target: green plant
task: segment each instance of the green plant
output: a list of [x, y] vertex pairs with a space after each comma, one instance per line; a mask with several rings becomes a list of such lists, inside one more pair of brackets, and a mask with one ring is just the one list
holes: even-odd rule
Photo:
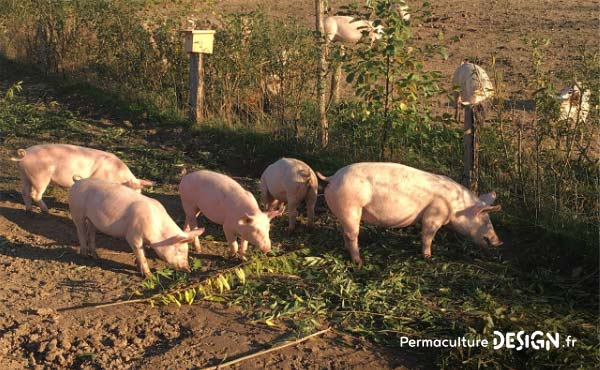
[[7, 89], [3, 99], [3, 102], [9, 102], [14, 99], [14, 97], [22, 91], [22, 81], [18, 81], [11, 86]]
[[438, 83], [441, 77], [440, 72], [424, 72], [422, 60], [434, 50], [443, 51], [443, 49], [429, 45], [420, 48], [413, 42], [411, 30], [398, 12], [398, 6], [404, 5], [404, 1], [372, 1], [366, 13], [367, 18], [373, 17], [373, 27], [381, 27], [382, 39], [372, 43], [363, 42], [362, 46], [348, 53], [345, 59], [344, 68], [348, 74], [347, 81], [351, 83], [357, 96], [361, 98], [363, 116], [372, 121], [372, 125], [380, 125], [377, 135], [381, 138], [379, 142], [379, 159], [393, 157], [395, 153], [390, 153], [390, 142], [392, 138], [401, 138], [405, 131], [416, 131], [418, 126], [429, 126], [432, 120], [427, 104], [428, 100], [441, 93]]

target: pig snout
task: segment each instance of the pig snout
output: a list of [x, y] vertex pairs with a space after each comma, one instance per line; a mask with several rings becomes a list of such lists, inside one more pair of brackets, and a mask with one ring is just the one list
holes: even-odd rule
[[271, 252], [271, 242], [272, 241], [268, 240], [258, 248], [264, 253], [268, 253]]
[[499, 247], [503, 245], [504, 244], [495, 234], [494, 236], [490, 238], [486, 237], [484, 239], [489, 247]]
[[183, 259], [179, 259], [170, 263], [170, 265], [177, 270], [188, 272], [192, 271], [191, 270], [187, 258], [185, 260]]
[[155, 249], [155, 250], [160, 257], [167, 262], [167, 264], [177, 270], [189, 272], [191, 271], [189, 264], [188, 257], [187, 248], [187, 244], [184, 246], [180, 246], [176, 250], [173, 246], [167, 247], [169, 250], [164, 251]]

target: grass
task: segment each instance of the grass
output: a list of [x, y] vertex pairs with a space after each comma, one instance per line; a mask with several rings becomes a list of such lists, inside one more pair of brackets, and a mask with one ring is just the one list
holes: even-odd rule
[[[571, 335], [580, 340], [575, 347], [549, 351], [524, 350], [456, 349], [427, 350], [423, 361], [435, 354], [435, 365], [446, 368], [536, 368], [540, 367], [591, 368], [598, 362], [598, 287], [597, 250], [581, 248], [577, 239], [557, 235], [522, 224], [509, 216], [500, 216], [493, 221], [508, 246], [499, 250], [479, 249], [452, 232], [442, 230], [434, 241], [433, 259], [421, 259], [418, 229], [389, 230], [366, 227], [361, 228], [360, 245], [365, 267], [357, 269], [344, 249], [337, 223], [328, 213], [321, 213], [314, 233], [299, 231], [289, 238], [282, 233], [287, 221], [281, 218], [274, 221], [272, 239], [281, 245], [269, 258], [254, 252], [249, 262], [238, 267], [226, 261], [216, 265], [219, 270], [208, 270], [199, 262], [193, 262], [194, 270], [190, 275], [161, 269], [153, 279], [142, 282], [139, 293], [154, 303], [179, 304], [206, 300], [241, 305], [248, 312], [247, 319], [261, 325], [289, 327], [302, 334], [330, 325], [342, 332], [393, 348], [399, 348], [401, 337], [420, 338], [454, 338], [458, 336], [492, 338], [492, 331], [545, 331]], [[82, 143], [118, 153], [140, 176], [164, 181], [153, 191], [160, 193], [176, 182], [180, 163], [252, 175], [259, 173], [265, 165], [287, 151], [284, 143], [269, 136], [218, 125], [192, 130], [174, 127], [170, 130], [136, 129], [84, 118], [57, 102], [29, 103], [18, 97], [0, 101], [0, 132], [3, 145], [14, 147], [42, 142], [67, 142]], [[339, 165], [334, 157], [321, 158], [307, 154], [304, 159], [318, 168], [332, 169]]]

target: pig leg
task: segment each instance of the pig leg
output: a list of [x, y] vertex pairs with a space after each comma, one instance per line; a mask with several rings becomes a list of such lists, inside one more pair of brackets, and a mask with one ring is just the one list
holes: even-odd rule
[[89, 255], [89, 250], [88, 245], [87, 234], [86, 221], [84, 217], [79, 217], [72, 213], [72, 217], [77, 231], [80, 247], [79, 253], [83, 255]]
[[260, 184], [261, 190], [261, 201], [266, 210], [272, 210], [270, 207], [272, 202], [275, 200], [268, 190], [266, 183], [261, 179], [261, 186]]
[[310, 188], [307, 190], [306, 199], [305, 197], [306, 203], [308, 222], [308, 227], [312, 227], [314, 226], [315, 216], [315, 208], [317, 200], [317, 188]]
[[22, 176], [22, 196], [24, 201], [25, 207], [27, 212], [32, 212], [32, 208], [31, 189], [31, 184], [28, 179], [24, 176]]
[[30, 190], [31, 197], [38, 205], [42, 212], [48, 213], [48, 209], [45, 203], [42, 199], [43, 194], [48, 186], [50, 181], [50, 177], [45, 181], [34, 181], [31, 185], [31, 192]]
[[[184, 231], [188, 231], [193, 230], [198, 228], [197, 219], [194, 215], [189, 221], [186, 216], [186, 221], [184, 225]], [[194, 250], [197, 254], [201, 252], [201, 248], [199, 240], [197, 236], [193, 238], [193, 246]]]
[[261, 183], [261, 201], [268, 212], [276, 209], [277, 208], [279, 204], [279, 200], [275, 199], [272, 194], [268, 191], [267, 187], [264, 181], [262, 182]]
[[248, 247], [248, 241], [244, 239], [240, 238], [239, 249], [239, 258], [244, 261], [246, 260], [246, 259], [245, 255]]
[[233, 229], [224, 226], [224, 231], [227, 242], [230, 248], [230, 255], [232, 258], [237, 256], [238, 254], [238, 246], [237, 237], [235, 232]]
[[290, 196], [292, 197], [288, 197], [288, 209], [289, 225], [286, 231], [289, 234], [293, 232], [295, 228], [296, 224], [296, 219], [298, 215], [298, 211], [297, 209], [299, 204], [301, 200], [297, 199], [295, 195]]
[[359, 268], [362, 267], [362, 262], [359, 251], [358, 243], [358, 239], [362, 209], [346, 209], [339, 218], [342, 225], [344, 242], [346, 247], [350, 253], [353, 261], [358, 264]]
[[431, 246], [433, 238], [439, 229], [445, 224], [446, 224], [449, 216], [449, 211], [446, 205], [440, 202], [435, 202], [425, 209], [421, 219], [422, 229], [422, 244], [423, 242], [422, 250], [424, 257], [431, 257]]
[[[197, 228], [198, 226], [197, 222], [197, 218], [200, 212], [198, 210], [194, 205], [183, 205], [185, 216], [185, 221], [183, 231], [189, 231]], [[193, 242], [193, 248], [196, 253], [200, 253], [201, 249], [198, 237], [194, 237]]]
[[268, 210], [270, 211], [278, 209], [281, 207], [283, 202], [279, 201], [281, 200], [274, 199], [269, 205]]
[[90, 254], [93, 258], [97, 259], [98, 257], [96, 250], [95, 238], [96, 236], [96, 228], [93, 224], [89, 219], [86, 219], [87, 239], [89, 256]]
[[265, 201], [265, 206], [267, 211], [272, 211], [280, 207], [280, 201], [274, 198], [269, 194], [269, 195], [266, 202]]
[[146, 259], [145, 254], [143, 248], [143, 241], [142, 239], [131, 234], [126, 235], [126, 239], [133, 251], [135, 256], [137, 265], [138, 265], [141, 272], [144, 277], [148, 277], [152, 275]]

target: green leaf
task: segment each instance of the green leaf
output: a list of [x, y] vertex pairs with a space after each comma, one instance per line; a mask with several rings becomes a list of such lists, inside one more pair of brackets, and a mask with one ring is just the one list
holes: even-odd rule
[[267, 326], [271, 327], [275, 327], [278, 325], [273, 321], [273, 317], [270, 317], [264, 321]]
[[246, 281], [246, 278], [244, 270], [241, 268], [237, 268], [239, 269], [235, 269], [235, 273], [238, 279], [242, 285], [244, 285]]

